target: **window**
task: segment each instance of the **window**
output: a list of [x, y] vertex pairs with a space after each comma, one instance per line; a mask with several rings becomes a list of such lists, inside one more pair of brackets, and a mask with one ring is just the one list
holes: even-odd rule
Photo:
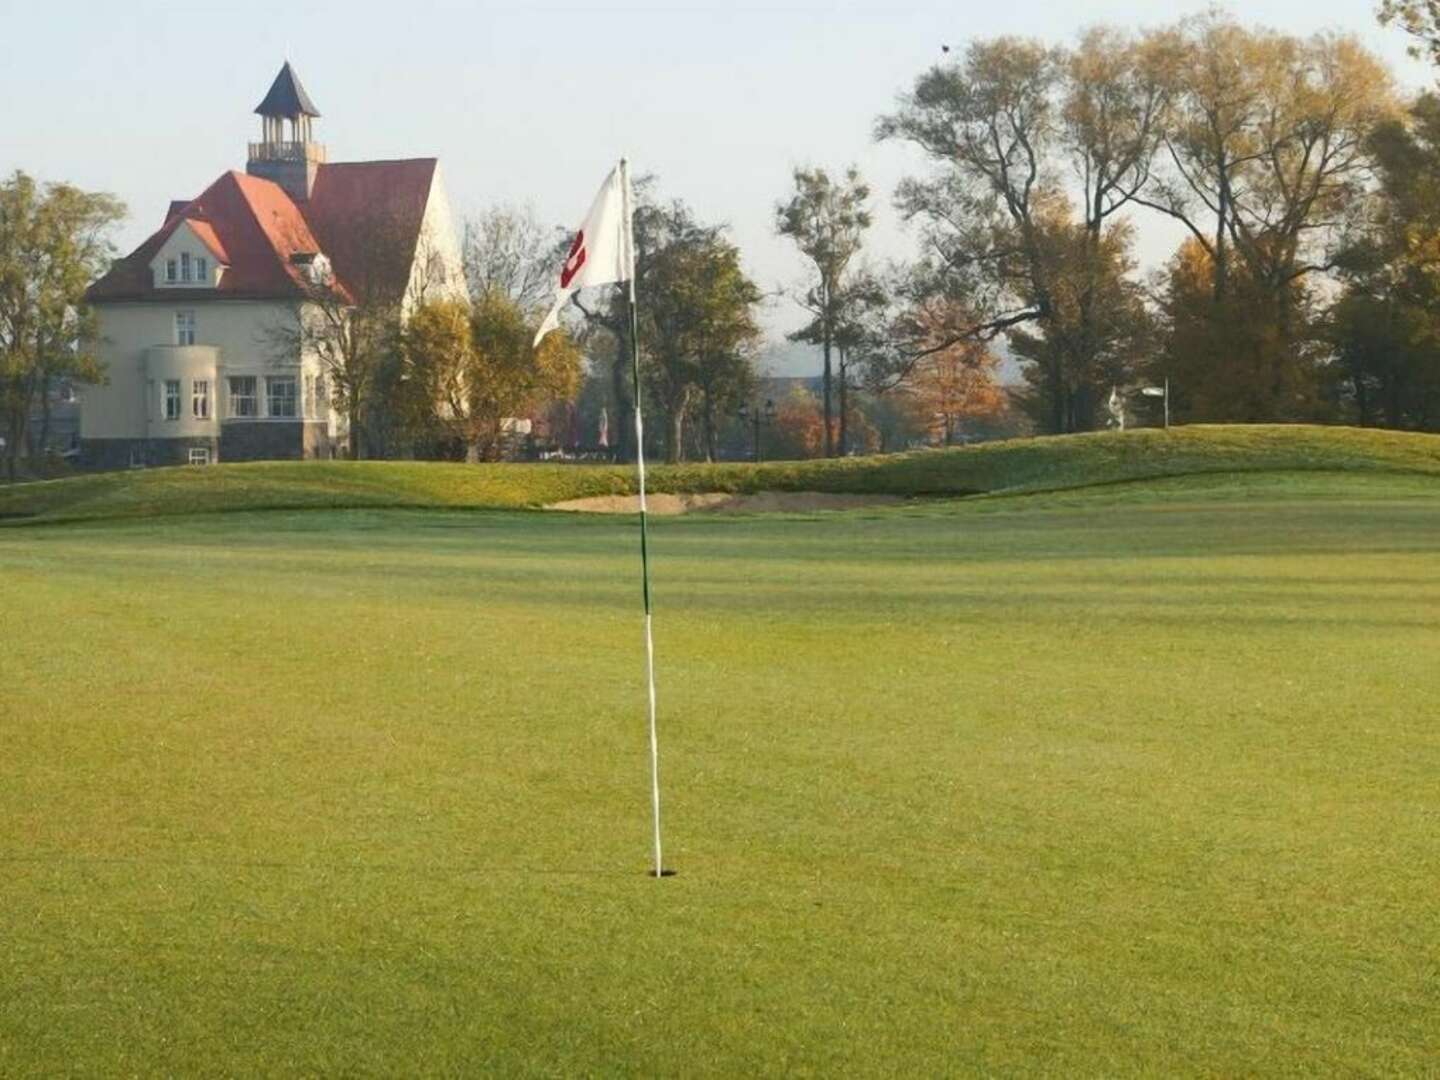
[[266, 378], [267, 392], [267, 415], [276, 418], [297, 418], [297, 379], [293, 376], [271, 376]]
[[209, 465], [211, 460], [209, 447], [191, 447], [188, 452], [188, 456], [189, 464], [193, 466], [204, 466]]
[[164, 381], [163, 410], [164, 420], [173, 421], [180, 419], [181, 391], [181, 383], [179, 379]]
[[208, 283], [208, 260], [204, 257], [199, 257], [196, 259], [195, 272], [195, 280], [203, 284]]
[[196, 320], [194, 311], [178, 311], [175, 316], [176, 334], [176, 344], [182, 346], [190, 346], [195, 344], [196, 336]]
[[229, 380], [230, 408], [230, 416], [238, 418], [254, 418], [259, 416], [257, 381], [256, 376], [231, 376]]
[[192, 260], [190, 254], [187, 252], [180, 255], [180, 273], [181, 281], [187, 283], [192, 282]]
[[205, 420], [210, 418], [210, 384], [208, 380], [192, 380], [192, 413], [195, 418]]
[[165, 279], [167, 283], [173, 283], [178, 280], [177, 263], [176, 259], [169, 259], [166, 263], [166, 270]]

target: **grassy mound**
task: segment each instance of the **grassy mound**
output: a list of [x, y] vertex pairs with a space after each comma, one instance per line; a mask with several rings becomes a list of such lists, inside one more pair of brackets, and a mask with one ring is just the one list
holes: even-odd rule
[[[1440, 436], [1347, 428], [1259, 425], [1255, 426], [1207, 426], [1015, 440], [967, 448], [879, 457], [799, 462], [664, 466], [652, 470], [652, 490], [668, 493], [794, 491], [917, 496], [955, 496], [1064, 490], [1158, 478], [1214, 474], [1298, 472], [1412, 473], [1440, 477]], [[51, 521], [271, 509], [383, 508], [524, 509], [585, 497], [634, 493], [634, 473], [630, 468], [553, 465], [471, 465], [404, 462], [268, 462], [100, 474], [0, 488], [0, 520]]]

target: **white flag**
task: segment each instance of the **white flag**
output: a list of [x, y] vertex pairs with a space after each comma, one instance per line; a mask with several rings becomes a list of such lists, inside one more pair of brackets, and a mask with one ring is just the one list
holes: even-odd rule
[[627, 178], [623, 169], [617, 165], [603, 184], [586, 218], [574, 238], [558, 277], [555, 303], [539, 329], [534, 342], [537, 347], [546, 334], [558, 327], [560, 311], [578, 289], [630, 280], [631, 275], [630, 223], [627, 219], [628, 195], [624, 188]]

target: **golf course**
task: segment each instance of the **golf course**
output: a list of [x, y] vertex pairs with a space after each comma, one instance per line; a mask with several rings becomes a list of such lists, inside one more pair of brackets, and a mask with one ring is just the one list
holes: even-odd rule
[[684, 514], [650, 521], [666, 864], [676, 876], [653, 879], [637, 520], [542, 509], [572, 499], [632, 494], [634, 473], [622, 466], [279, 462], [111, 473], [0, 487], [0, 1076], [76, 1075], [1435, 1075], [1440, 1042], [1440, 436], [1321, 427], [1197, 427], [1023, 440], [870, 459], [656, 467], [651, 489], [669, 494], [790, 492], [904, 497], [844, 511]]

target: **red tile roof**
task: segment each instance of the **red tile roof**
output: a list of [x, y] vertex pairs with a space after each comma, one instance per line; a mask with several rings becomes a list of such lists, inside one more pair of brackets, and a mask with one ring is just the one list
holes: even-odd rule
[[195, 234], [215, 256], [221, 265], [229, 266], [230, 260], [227, 251], [211, 223], [205, 219], [193, 218], [185, 221]]
[[341, 289], [354, 297], [380, 289], [398, 295], [408, 280], [436, 165], [435, 158], [399, 161], [321, 164], [309, 202], [300, 206], [276, 183], [234, 171], [225, 173], [192, 202], [171, 206], [162, 227], [89, 288], [90, 300], [173, 300], [176, 289], [154, 286], [149, 263], [184, 220], [228, 267], [217, 289], [187, 289], [187, 297], [211, 295], [239, 299], [293, 299], [305, 294], [303, 271], [291, 260], [293, 255], [323, 252], [330, 260]]

